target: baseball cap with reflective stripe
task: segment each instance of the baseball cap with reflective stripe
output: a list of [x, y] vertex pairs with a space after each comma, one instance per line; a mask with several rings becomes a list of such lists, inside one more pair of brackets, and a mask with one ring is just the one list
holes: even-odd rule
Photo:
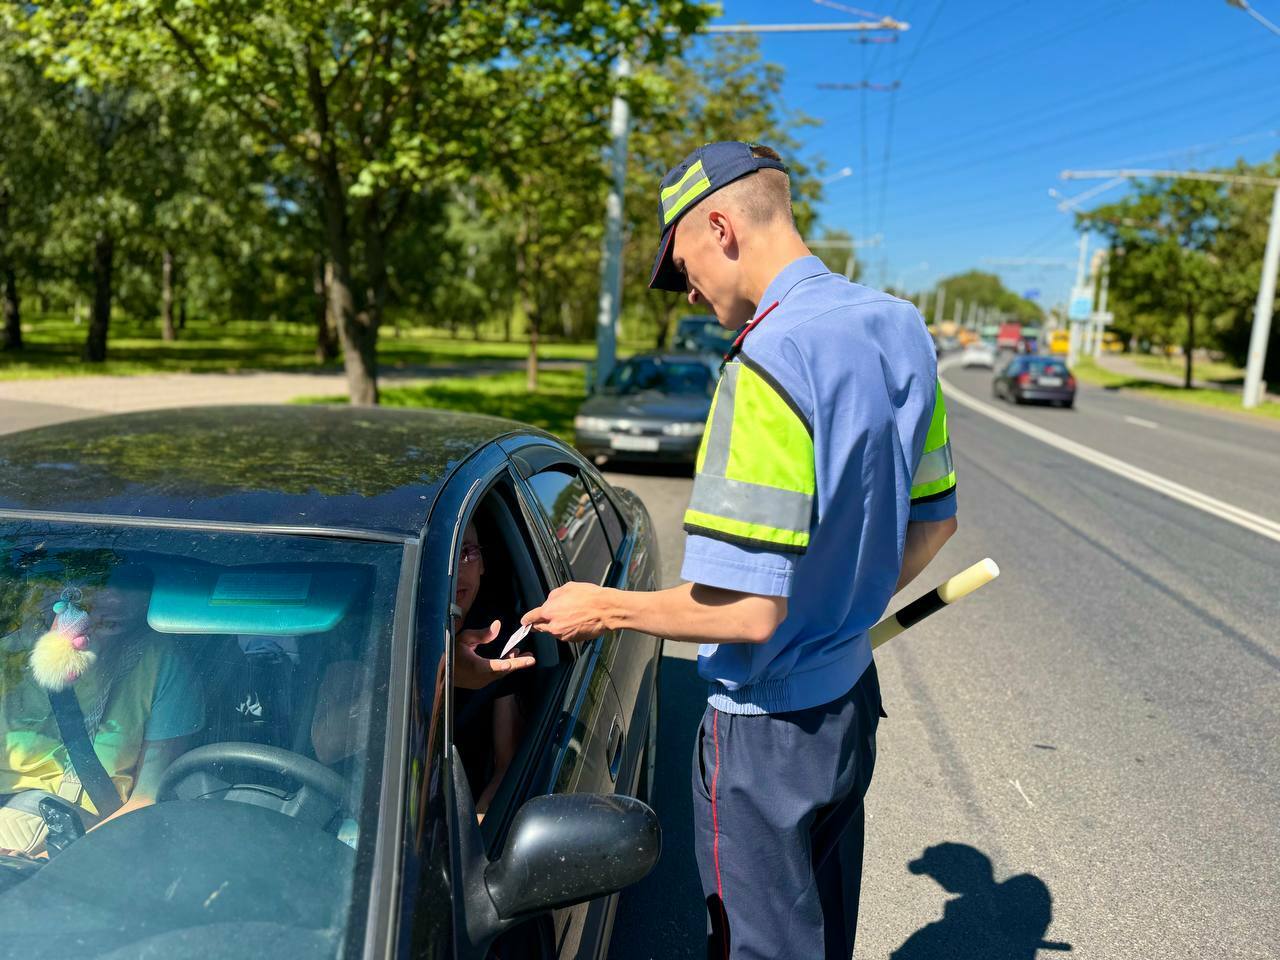
[[716, 142], [699, 147], [665, 175], [660, 186], [660, 217], [661, 238], [649, 285], [653, 289], [682, 292], [687, 289], [685, 278], [672, 262], [671, 247], [676, 226], [685, 213], [705, 197], [734, 181], [762, 169], [776, 169], [786, 172], [786, 167], [776, 159], [752, 156], [752, 145], [744, 142]]

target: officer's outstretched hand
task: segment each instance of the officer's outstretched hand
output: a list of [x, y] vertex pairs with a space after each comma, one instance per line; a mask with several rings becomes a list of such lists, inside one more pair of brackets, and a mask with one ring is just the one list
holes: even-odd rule
[[478, 690], [501, 678], [504, 674], [536, 665], [536, 657], [515, 650], [503, 659], [485, 658], [476, 648], [497, 638], [502, 625], [496, 619], [487, 629], [475, 629], [458, 632], [455, 655], [454, 672], [454, 685], [465, 689]]
[[524, 614], [521, 622], [565, 642], [583, 642], [595, 639], [607, 630], [603, 617], [606, 607], [606, 597], [609, 591], [593, 584], [582, 582], [571, 582], [553, 590], [542, 605]]

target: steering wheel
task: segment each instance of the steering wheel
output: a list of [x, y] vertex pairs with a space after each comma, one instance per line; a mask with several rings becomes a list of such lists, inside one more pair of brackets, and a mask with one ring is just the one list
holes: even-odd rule
[[[226, 798], [270, 807], [288, 815], [323, 824], [331, 820], [335, 813], [346, 810], [347, 781], [320, 762], [283, 748], [248, 742], [217, 742], [196, 748], [180, 756], [163, 773], [157, 789], [157, 801], [180, 799], [180, 786], [202, 775], [206, 776], [199, 795], [225, 791]], [[298, 784], [301, 788], [292, 799], [284, 800], [266, 790], [252, 786], [243, 786], [221, 778], [219, 774], [222, 767], [249, 767], [266, 772]]]

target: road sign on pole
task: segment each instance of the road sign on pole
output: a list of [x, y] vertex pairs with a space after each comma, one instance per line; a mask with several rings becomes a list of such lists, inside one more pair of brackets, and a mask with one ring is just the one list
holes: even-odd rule
[[1083, 320], [1088, 318], [1092, 311], [1093, 305], [1093, 289], [1085, 284], [1073, 287], [1069, 303], [1068, 316], [1070, 320]]

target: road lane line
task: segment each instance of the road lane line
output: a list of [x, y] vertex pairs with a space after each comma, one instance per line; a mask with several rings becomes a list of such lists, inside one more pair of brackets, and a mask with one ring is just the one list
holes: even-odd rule
[[1127, 422], [1139, 426], [1152, 429], [1158, 429], [1160, 425], [1155, 422], [1127, 415], [1123, 415], [1123, 419]]
[[[1280, 523], [1225, 502], [1051, 432], [975, 398], [961, 390], [945, 377], [946, 397], [1013, 429], [1110, 472], [1272, 540], [1280, 544]], [[939, 365], [940, 376], [953, 366], [954, 362]]]

